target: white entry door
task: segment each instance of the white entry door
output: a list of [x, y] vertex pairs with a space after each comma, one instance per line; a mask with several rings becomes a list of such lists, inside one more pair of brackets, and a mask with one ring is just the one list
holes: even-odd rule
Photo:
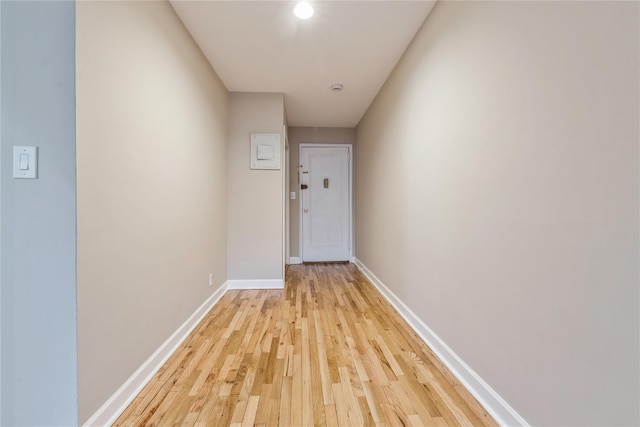
[[350, 257], [351, 224], [350, 211], [351, 190], [350, 181], [350, 146], [301, 146], [300, 153], [301, 164], [300, 177], [301, 187], [302, 261], [348, 261]]

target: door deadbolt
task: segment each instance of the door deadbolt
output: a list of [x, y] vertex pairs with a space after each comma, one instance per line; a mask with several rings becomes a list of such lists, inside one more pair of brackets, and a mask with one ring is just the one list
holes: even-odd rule
[[306, 184], [301, 184], [301, 189], [303, 190], [308, 188], [308, 185]]

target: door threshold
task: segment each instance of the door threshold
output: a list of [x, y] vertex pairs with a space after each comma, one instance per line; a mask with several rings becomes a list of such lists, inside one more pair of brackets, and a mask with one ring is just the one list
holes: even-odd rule
[[301, 264], [305, 265], [322, 264], [348, 264], [351, 262], [347, 260], [344, 261], [305, 261]]

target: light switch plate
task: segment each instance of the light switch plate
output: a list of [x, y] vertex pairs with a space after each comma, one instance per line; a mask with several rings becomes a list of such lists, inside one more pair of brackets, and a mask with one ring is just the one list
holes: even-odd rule
[[37, 179], [38, 167], [38, 147], [32, 146], [13, 146], [13, 177], [20, 179]]

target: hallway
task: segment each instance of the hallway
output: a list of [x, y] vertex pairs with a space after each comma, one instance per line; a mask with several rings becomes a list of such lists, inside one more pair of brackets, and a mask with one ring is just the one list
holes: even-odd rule
[[116, 422], [117, 426], [161, 425], [266, 426], [295, 426], [312, 425], [341, 426], [371, 425], [382, 426], [490, 426], [497, 425], [468, 392], [461, 386], [353, 264], [308, 264], [288, 267], [285, 290], [228, 291]]
[[[289, 1], [0, 1], [0, 141], [0, 426], [111, 426], [157, 372], [157, 376], [120, 421], [133, 425], [207, 422], [215, 424], [374, 424], [477, 424], [487, 417], [415, 339], [415, 330], [498, 424], [512, 426], [640, 426], [640, 1], [505, 2], [482, 1], [314, 1], [315, 17], [299, 21]], [[304, 144], [352, 145], [350, 258], [355, 265], [294, 267], [286, 278], [284, 266], [305, 260], [303, 192]], [[254, 146], [251, 134], [280, 136], [280, 151]], [[280, 161], [280, 169], [250, 169], [254, 159]], [[36, 162], [20, 162], [20, 146], [37, 149]], [[36, 172], [37, 179], [13, 178], [22, 165]], [[382, 298], [398, 309], [413, 329], [409, 330]], [[396, 50], [375, 63], [394, 39]]]

